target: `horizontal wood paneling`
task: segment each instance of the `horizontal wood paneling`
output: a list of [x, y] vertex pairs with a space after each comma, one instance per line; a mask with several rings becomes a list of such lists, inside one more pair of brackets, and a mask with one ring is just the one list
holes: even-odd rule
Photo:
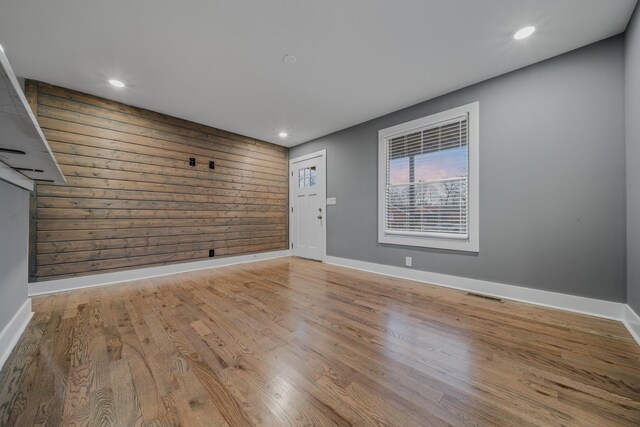
[[[121, 229], [87, 230], [47, 231], [41, 231], [37, 232], [38, 243], [45, 242], [55, 242], [118, 238], [146, 237], [169, 236], [179, 236], [209, 234], [223, 235], [229, 233], [248, 232], [284, 232], [288, 228], [284, 225], [235, 225], [233, 226], [184, 227], [177, 227], [169, 228], [165, 227], [145, 228]], [[224, 240], [221, 235], [220, 239]]]
[[[27, 94], [38, 120], [67, 179], [67, 185], [61, 186], [40, 183], [37, 187], [33, 233], [32, 280], [97, 273], [208, 258], [210, 249], [215, 249], [216, 256], [237, 255], [287, 248], [288, 194], [288, 149], [217, 129], [38, 82], [26, 81]], [[195, 168], [188, 165], [189, 157], [197, 159]], [[209, 169], [209, 160], [215, 161], [215, 169]]]
[[129, 238], [117, 238], [63, 241], [43, 242], [37, 243], [38, 251], [39, 254], [60, 254], [70, 252], [76, 252], [102, 250], [107, 249], [130, 248], [148, 246], [155, 246], [182, 243], [208, 242], [221, 240], [221, 237], [226, 237], [227, 241], [232, 240], [257, 239], [264, 237], [272, 237], [281, 238], [286, 236], [287, 231], [283, 230], [276, 232], [273, 230], [265, 231], [247, 231], [215, 233], [204, 233], [192, 235], [187, 234], [183, 235], [152, 236]]
[[226, 196], [217, 196], [202, 194], [191, 194], [154, 192], [134, 190], [121, 190], [89, 188], [66, 186], [61, 186], [39, 185], [41, 189], [41, 194], [53, 197], [62, 195], [71, 196], [78, 198], [102, 198], [125, 200], [173, 201], [178, 202], [186, 201], [191, 202], [214, 203], [233, 203], [278, 205], [282, 205], [281, 200], [273, 199], [247, 198]]
[[[126, 121], [134, 124], [147, 123], [153, 123], [153, 128], [168, 130], [174, 133], [184, 135], [198, 135], [201, 139], [221, 145], [229, 145], [229, 141], [238, 141], [244, 143], [242, 148], [251, 151], [274, 154], [286, 158], [288, 154], [288, 148], [275, 145], [226, 131], [187, 121], [163, 114], [137, 108], [113, 101], [107, 100], [49, 85], [40, 87], [40, 93], [51, 94], [60, 98], [78, 101], [79, 108], [85, 105], [99, 107], [104, 117], [111, 119], [118, 117], [126, 117]], [[125, 115], [109, 115], [115, 113], [122, 113]]]

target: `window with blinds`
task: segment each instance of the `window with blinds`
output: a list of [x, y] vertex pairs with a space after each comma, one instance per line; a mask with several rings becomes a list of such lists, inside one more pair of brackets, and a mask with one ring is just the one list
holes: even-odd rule
[[[413, 244], [418, 240], [418, 246], [446, 247], [451, 245], [439, 246], [437, 242], [456, 240], [469, 243], [472, 213], [470, 172], [478, 173], [471, 165], [470, 121], [476, 119], [467, 106], [456, 109], [382, 131], [380, 140], [382, 161], [381, 195], [383, 203], [381, 215], [382, 234], [389, 240], [395, 238], [396, 242], [404, 236], [409, 237], [400, 244]], [[418, 238], [433, 239], [436, 244], [420, 242]]]
[[467, 238], [468, 224], [468, 117], [462, 116], [452, 121], [392, 137], [387, 139], [386, 198], [386, 232], [405, 232], [417, 234], [441, 234], [457, 238]]

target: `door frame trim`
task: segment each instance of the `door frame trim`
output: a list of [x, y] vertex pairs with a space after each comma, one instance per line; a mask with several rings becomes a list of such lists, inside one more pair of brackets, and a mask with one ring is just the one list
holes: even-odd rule
[[326, 206], [327, 190], [327, 172], [326, 149], [325, 149], [297, 157], [289, 160], [289, 171], [288, 175], [289, 181], [289, 205], [288, 209], [289, 227], [289, 248], [293, 257], [292, 243], [293, 245], [293, 223], [291, 214], [292, 214], [291, 210], [293, 206], [294, 191], [292, 175], [294, 162], [295, 163], [319, 157], [321, 158], [320, 162], [324, 172], [324, 192], [322, 200], [324, 223], [321, 233], [321, 243], [322, 247], [321, 254], [321, 262], [326, 262], [327, 254], [326, 244], [327, 238], [327, 227], [328, 219]]

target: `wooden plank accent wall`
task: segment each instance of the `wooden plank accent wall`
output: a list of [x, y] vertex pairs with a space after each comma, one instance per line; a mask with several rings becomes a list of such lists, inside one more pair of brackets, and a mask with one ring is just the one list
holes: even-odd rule
[[[98, 273], [209, 258], [209, 250], [214, 248], [216, 257], [286, 249], [288, 244], [288, 150], [283, 147], [172, 117], [35, 81], [26, 81], [26, 92], [38, 120], [67, 180], [67, 185], [61, 186], [39, 182], [35, 194], [35, 224], [31, 238], [32, 281]], [[196, 158], [196, 167], [189, 166], [189, 158]], [[215, 169], [209, 169], [209, 161], [215, 161]]]

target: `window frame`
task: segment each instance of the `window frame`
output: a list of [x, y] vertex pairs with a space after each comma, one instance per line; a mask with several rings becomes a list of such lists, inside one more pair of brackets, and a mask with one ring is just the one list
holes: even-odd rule
[[[400, 245], [469, 252], [479, 252], [479, 144], [479, 102], [475, 102], [383, 129], [378, 131], [378, 242], [383, 244]], [[410, 232], [395, 231], [390, 233], [385, 230], [386, 204], [387, 151], [387, 139], [399, 134], [445, 122], [464, 115], [468, 115], [468, 232], [468, 236], [465, 240], [458, 237], [446, 236], [438, 237], [434, 234], [429, 236]]]

